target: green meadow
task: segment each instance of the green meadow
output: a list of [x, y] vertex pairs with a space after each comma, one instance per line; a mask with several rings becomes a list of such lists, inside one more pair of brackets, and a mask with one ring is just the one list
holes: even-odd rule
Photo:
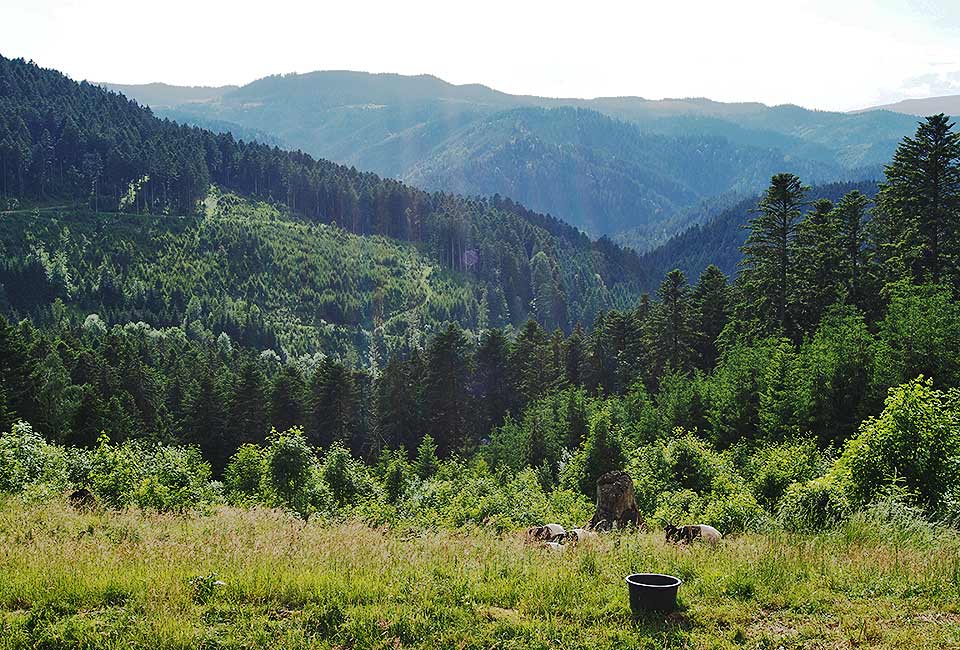
[[[834, 531], [812, 535], [750, 533], [726, 538], [718, 545], [676, 546], [666, 543], [660, 531], [608, 533], [597, 541], [555, 552], [527, 544], [521, 530], [496, 533], [486, 528], [444, 529], [377, 528], [351, 521], [302, 520], [275, 509], [220, 507], [203, 514], [156, 514], [138, 510], [78, 512], [56, 497], [33, 503], [10, 497], [0, 505], [0, 648], [647, 648], [739, 648], [957, 647], [960, 642], [960, 542], [955, 533], [907, 518], [859, 514]], [[682, 578], [679, 612], [633, 618], [623, 577], [634, 571], [662, 571]]]

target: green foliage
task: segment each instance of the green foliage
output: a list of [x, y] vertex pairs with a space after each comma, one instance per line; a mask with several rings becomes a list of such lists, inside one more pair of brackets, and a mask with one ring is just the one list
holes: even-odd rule
[[210, 482], [211, 474], [210, 466], [195, 447], [171, 447], [130, 440], [119, 444], [112, 444], [107, 436], [101, 436], [95, 449], [90, 452], [89, 474], [82, 478], [81, 486], [89, 486], [102, 504], [116, 508], [134, 506], [162, 511], [184, 511], [203, 507], [221, 499]]
[[41, 435], [33, 430], [29, 424], [21, 421], [13, 425], [10, 431], [0, 434], [0, 492], [17, 493], [22, 492], [33, 486], [43, 486], [53, 490], [62, 489], [67, 483], [65, 458], [62, 451], [46, 443]]
[[439, 470], [439, 460], [436, 453], [437, 449], [436, 443], [430, 435], [426, 435], [422, 440], [417, 450], [417, 454], [413, 467], [415, 473], [420, 479], [425, 480], [434, 475]]
[[960, 479], [960, 412], [955, 394], [948, 395], [934, 389], [932, 380], [921, 377], [890, 390], [882, 414], [865, 420], [856, 436], [847, 442], [834, 470], [854, 503], [863, 505], [872, 502], [892, 483], [901, 482], [917, 504], [932, 513], [936, 512], [942, 498]]
[[375, 489], [374, 484], [365, 467], [361, 462], [353, 458], [345, 447], [339, 443], [335, 443], [327, 450], [320, 467], [320, 476], [329, 488], [335, 502], [339, 505], [355, 504], [358, 499], [371, 498]]
[[682, 429], [676, 429], [671, 440], [664, 448], [664, 459], [673, 483], [684, 489], [699, 493], [708, 493], [715, 479], [721, 470], [721, 461], [719, 455], [709, 447], [707, 443]]
[[861, 313], [851, 308], [836, 308], [830, 310], [811, 339], [804, 342], [800, 350], [797, 368], [796, 405], [799, 425], [802, 431], [814, 433], [822, 446], [838, 445], [853, 434], [861, 421], [869, 414], [878, 411], [881, 403], [878, 388], [889, 380], [889, 367], [878, 367], [876, 360], [879, 348]]
[[934, 380], [940, 386], [956, 386], [960, 380], [960, 305], [954, 301], [952, 292], [948, 287], [940, 285], [926, 285], [916, 286], [902, 281], [885, 288], [890, 302], [885, 315], [881, 321], [879, 335], [880, 347], [876, 356], [878, 370], [891, 385], [909, 381], [921, 374]]
[[734, 534], [746, 531], [759, 531], [765, 529], [769, 516], [752, 493], [739, 486], [725, 493], [714, 493], [707, 504], [702, 516], [703, 522], [712, 525], [719, 530]]
[[580, 525], [590, 517], [590, 504], [583, 496], [567, 489], [558, 489], [548, 492], [543, 489], [540, 478], [534, 469], [526, 468], [517, 473], [492, 472], [486, 463], [479, 459], [469, 463], [455, 464], [445, 463], [443, 469], [431, 479], [414, 484], [398, 505], [401, 515], [420, 525], [440, 525], [458, 527], [470, 524], [490, 526], [498, 530], [506, 530], [552, 522], [572, 527]]
[[770, 512], [776, 512], [781, 499], [788, 488], [795, 483], [802, 483], [813, 479], [820, 469], [820, 453], [813, 441], [798, 439], [777, 444], [761, 446], [747, 460], [744, 473], [749, 479], [752, 493], [761, 504]]
[[787, 530], [798, 532], [811, 532], [829, 529], [841, 524], [851, 513], [851, 506], [843, 486], [830, 474], [804, 482], [791, 484], [784, 493], [777, 512], [780, 524]]
[[239, 447], [234, 455], [230, 458], [224, 473], [224, 485], [229, 499], [234, 502], [240, 503], [256, 498], [261, 495], [265, 476], [264, 451], [262, 447], [252, 444], [244, 444]]
[[[960, 381], [960, 313], [955, 294], [960, 253], [960, 141], [944, 116], [929, 117], [896, 154], [869, 225], [866, 195], [849, 185], [809, 192], [794, 173], [776, 174], [748, 225], [741, 273], [731, 289], [720, 267], [708, 267], [692, 289], [683, 270], [668, 272], [653, 300], [637, 290], [656, 281], [635, 255], [500, 197], [473, 199], [421, 191], [334, 164], [158, 120], [135, 104], [22, 61], [0, 60], [0, 156], [3, 187], [28, 203], [79, 200], [88, 207], [40, 210], [0, 221], [0, 311], [25, 319], [13, 326], [0, 318], [0, 432], [0, 489], [29, 496], [88, 486], [107, 507], [181, 511], [221, 502], [220, 477], [230, 503], [277, 506], [306, 517], [324, 513], [395, 526], [489, 525], [497, 529], [583, 515], [601, 473], [626, 468], [634, 478], [641, 512], [653, 521], [701, 520], [731, 532], [769, 525], [774, 514], [790, 530], [830, 527], [855, 510], [874, 512], [897, 489], [894, 511], [951, 521], [960, 509], [957, 385]], [[558, 139], [550, 124], [597, 126], [596, 117], [579, 111], [519, 111], [513, 117], [531, 122], [530, 145]], [[591, 143], [610, 154], [637, 144], [636, 133], [607, 123], [599, 131], [628, 139]], [[513, 145], [495, 154], [506, 163], [524, 159]], [[826, 475], [822, 465], [843, 450]]]
[[294, 428], [283, 432], [272, 431], [264, 452], [264, 461], [266, 484], [266, 494], [268, 502], [288, 508], [305, 518], [317, 512], [329, 509], [333, 498], [329, 488], [323, 480], [315, 450], [308, 443], [301, 428]]
[[795, 174], [775, 174], [758, 205], [759, 214], [748, 222], [750, 233], [743, 248], [742, 271], [738, 279], [745, 302], [770, 326], [772, 334], [793, 332], [793, 324], [788, 312], [789, 304], [796, 287], [794, 260], [794, 241], [801, 216], [801, 207], [808, 189]]
[[391, 454], [386, 466], [383, 478], [384, 488], [388, 503], [395, 504], [405, 495], [414, 475], [412, 467], [406, 458], [405, 452]]
[[626, 463], [622, 445], [621, 432], [614, 422], [612, 415], [609, 408], [601, 408], [593, 413], [590, 424], [590, 431], [579, 453], [582, 458], [582, 475], [579, 480], [579, 488], [584, 495], [595, 496], [597, 480], [607, 472], [624, 469]]
[[885, 182], [881, 184], [872, 228], [874, 241], [882, 262], [881, 268], [888, 279], [898, 279], [905, 273], [917, 280], [935, 283], [950, 282], [956, 287], [960, 281], [958, 266], [960, 262], [960, 133], [955, 132], [947, 116], [941, 114], [928, 117], [920, 123], [914, 136], [904, 138], [895, 152], [893, 160], [885, 169]]

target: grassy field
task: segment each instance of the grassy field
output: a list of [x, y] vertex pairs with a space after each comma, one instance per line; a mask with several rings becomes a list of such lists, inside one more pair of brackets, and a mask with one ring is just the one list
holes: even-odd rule
[[[76, 513], [60, 501], [30, 505], [11, 499], [0, 502], [0, 648], [457, 648], [606, 648], [661, 647], [721, 648], [960, 647], [960, 544], [953, 533], [916, 528], [892, 533], [861, 522], [824, 536], [748, 535], [723, 541], [719, 546], [667, 546], [660, 533], [608, 534], [597, 543], [556, 553], [525, 545], [520, 532], [501, 537], [484, 530], [409, 532], [378, 530], [356, 523], [306, 523], [276, 511], [225, 509], [203, 516], [156, 515], [137, 512]], [[683, 577], [680, 612], [635, 620], [630, 614], [623, 576], [634, 571], [663, 571]]]

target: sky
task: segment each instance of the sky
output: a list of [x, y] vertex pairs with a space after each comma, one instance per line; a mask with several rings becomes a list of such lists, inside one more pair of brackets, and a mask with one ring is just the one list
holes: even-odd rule
[[178, 85], [240, 85], [270, 74], [338, 69], [435, 75], [453, 83], [481, 83], [506, 92], [561, 97], [632, 95], [655, 99], [667, 97], [707, 97], [720, 101], [759, 101], [769, 104], [791, 103], [828, 110], [849, 110], [910, 98], [960, 93], [960, 0], [590, 0], [491, 0], [464, 2], [457, 0], [218, 1], [205, 0], [2, 0], [0, 7], [0, 55], [22, 57], [81, 79], [118, 83], [166, 82]]

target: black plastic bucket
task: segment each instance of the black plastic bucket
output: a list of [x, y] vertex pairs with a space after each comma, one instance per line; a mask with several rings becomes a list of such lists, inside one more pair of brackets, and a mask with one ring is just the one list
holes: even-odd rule
[[629, 597], [631, 609], [635, 616], [648, 611], [669, 612], [675, 610], [677, 606], [677, 593], [682, 581], [674, 576], [659, 574], [631, 574], [626, 579], [629, 590]]

